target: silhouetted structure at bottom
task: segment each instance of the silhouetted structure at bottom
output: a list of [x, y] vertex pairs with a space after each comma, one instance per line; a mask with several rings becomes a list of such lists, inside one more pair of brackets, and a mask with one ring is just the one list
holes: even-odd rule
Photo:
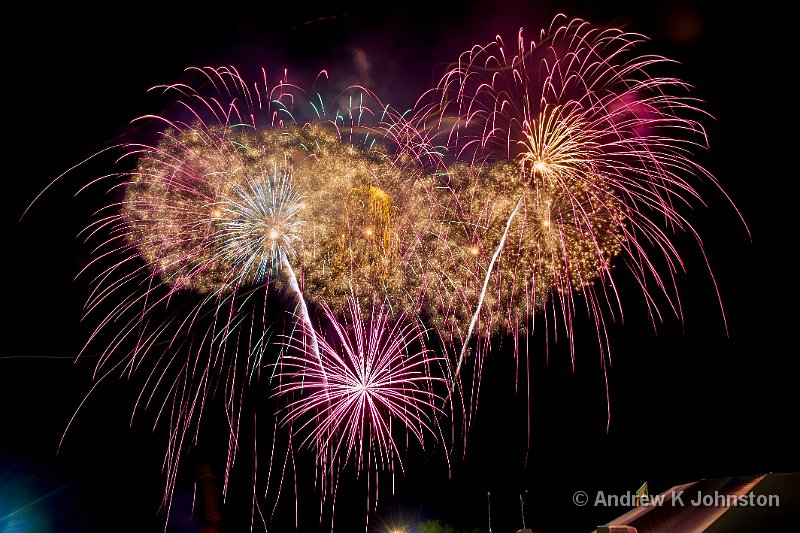
[[766, 531], [800, 531], [800, 473], [770, 473], [766, 475], [705, 479], [673, 487], [655, 496], [645, 496], [639, 505], [605, 525], [598, 527], [595, 533], [666, 533], [675, 532], [740, 533]]

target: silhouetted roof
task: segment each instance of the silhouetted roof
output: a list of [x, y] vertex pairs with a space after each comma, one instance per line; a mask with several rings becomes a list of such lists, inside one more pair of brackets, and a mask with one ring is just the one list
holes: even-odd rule
[[638, 533], [656, 532], [660, 533], [698, 531], [713, 533], [738, 533], [768, 531], [800, 531], [800, 473], [770, 473], [765, 475], [705, 479], [673, 487], [650, 499], [651, 504], [638, 506], [609, 522], [608, 526], [623, 525], [635, 527]]

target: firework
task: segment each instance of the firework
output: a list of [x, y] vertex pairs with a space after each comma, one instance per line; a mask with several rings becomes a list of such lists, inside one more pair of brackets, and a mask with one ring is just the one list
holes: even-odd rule
[[[574, 359], [573, 317], [582, 303], [595, 321], [603, 365], [608, 361], [605, 318], [623, 312], [614, 281], [619, 270], [630, 273], [641, 288], [653, 319], [660, 318], [660, 293], [669, 308], [680, 314], [674, 274], [683, 266], [670, 232], [696, 232], [682, 214], [682, 206], [700, 200], [693, 184], [700, 178], [715, 179], [692, 159], [692, 150], [707, 143], [697, 102], [680, 80], [659, 75], [667, 59], [636, 54], [643, 37], [557, 17], [536, 41], [526, 42], [521, 31], [510, 50], [501, 39], [468, 50], [434, 88], [423, 95], [408, 120], [359, 86], [338, 97], [344, 107], [333, 110], [284, 78], [270, 89], [266, 77], [251, 86], [232, 68], [189, 69], [200, 78], [203, 90], [182, 84], [160, 87], [178, 100], [174, 117], [146, 117], [162, 122], [157, 142], [122, 145], [123, 159], [136, 158], [135, 169], [116, 176], [122, 199], [106, 209], [87, 231], [90, 238], [105, 235], [89, 268], [97, 273], [86, 311], [102, 317], [90, 342], [105, 341], [97, 368], [101, 380], [115, 372], [146, 375], [136, 408], [151, 409], [169, 427], [165, 503], [169, 505], [182, 452], [198, 440], [206, 403], [222, 390], [229, 427], [226, 483], [237, 453], [247, 391], [262, 384], [273, 390], [275, 428], [286, 427], [288, 443], [284, 464], [294, 463], [294, 437], [314, 450], [325, 497], [335, 497], [338, 473], [349, 466], [369, 480], [404, 468], [398, 434], [422, 447], [441, 440], [441, 420], [464, 408], [464, 439], [477, 398], [484, 359], [493, 336], [513, 336], [515, 344], [532, 333], [537, 312], [561, 318]], [[473, 384], [467, 393], [461, 375], [471, 353]], [[436, 343], [443, 357], [434, 357], [427, 346]], [[279, 331], [283, 342], [271, 342], [271, 331]], [[265, 492], [271, 489], [273, 452]]]
[[404, 161], [397, 162], [377, 144], [366, 152], [343, 142], [331, 132], [319, 126], [312, 126], [297, 132], [309, 153], [305, 158], [294, 158], [294, 179], [297, 189], [303, 192], [307, 222], [303, 228], [296, 265], [306, 293], [310, 301], [317, 305], [326, 304], [339, 313], [346, 311], [350, 294], [355, 294], [365, 311], [376, 305], [388, 303], [396, 313], [418, 311], [422, 304], [420, 296], [425, 279], [423, 239], [430, 217], [429, 199], [419, 181], [401, 171]]
[[[683, 231], [700, 238], [682, 213], [682, 207], [700, 199], [694, 185], [704, 178], [716, 184], [714, 177], [694, 160], [693, 150], [707, 145], [699, 101], [688, 94], [689, 86], [680, 80], [662, 75], [669, 61], [663, 57], [636, 53], [646, 38], [614, 29], [599, 29], [583, 21], [557, 16], [535, 41], [526, 41], [522, 29], [509, 47], [501, 38], [463, 53], [455, 67], [418, 100], [414, 122], [430, 145], [441, 146], [447, 168], [438, 196], [440, 228], [448, 262], [442, 266], [439, 286], [464, 287], [440, 302], [453, 344], [463, 343], [454, 366], [456, 377], [460, 373], [471, 337], [478, 336], [477, 349], [488, 349], [490, 338], [501, 329], [515, 336], [530, 332], [536, 312], [550, 304], [553, 316], [561, 316], [574, 359], [573, 316], [580, 307], [579, 295], [597, 326], [597, 336], [604, 368], [607, 360], [606, 313], [613, 317], [623, 312], [615, 281], [617, 264], [625, 267], [642, 290], [653, 320], [661, 317], [658, 293], [669, 309], [681, 315], [675, 276], [683, 264], [669, 233]], [[475, 380], [479, 380], [483, 359], [475, 359]]]
[[268, 129], [255, 132], [248, 130], [198, 132], [195, 126], [179, 133], [167, 132], [158, 147], [141, 159], [134, 180], [127, 186], [123, 212], [134, 234], [132, 239], [144, 259], [156, 268], [162, 280], [175, 287], [204, 292], [224, 292], [274, 279], [282, 253], [292, 262], [311, 301], [343, 311], [350, 293], [355, 292], [365, 307], [388, 302], [399, 311], [420, 310], [424, 268], [423, 246], [431, 211], [423, 180], [413, 179], [384, 149], [374, 143], [368, 150], [343, 142], [334, 130], [315, 124]]
[[294, 248], [300, 241], [300, 231], [304, 223], [301, 212], [304, 207], [303, 198], [294, 190], [290, 172], [280, 169], [275, 165], [271, 179], [263, 175], [234, 190], [226, 199], [224, 205], [212, 212], [212, 216], [220, 219], [219, 228], [220, 235], [213, 238], [221, 240], [223, 261], [239, 272], [233, 275], [245, 284], [256, 284], [268, 278], [270, 273], [277, 271], [280, 264], [289, 261], [295, 254]]
[[307, 345], [292, 337], [288, 341], [289, 353], [280, 361], [282, 381], [277, 394], [291, 398], [282, 417], [285, 424], [295, 424], [297, 433], [305, 435], [303, 443], [314, 448], [325, 475], [332, 478], [331, 487], [335, 487], [335, 474], [342, 466], [352, 462], [358, 471], [365, 471], [368, 476], [384, 472], [394, 472], [396, 463], [402, 471], [402, 449], [394, 437], [398, 433], [408, 433], [424, 450], [426, 438], [437, 440], [435, 416], [443, 413], [440, 407], [442, 399], [436, 391], [436, 384], [445, 380], [431, 376], [439, 360], [425, 347], [423, 332], [417, 324], [393, 315], [386, 306], [374, 309], [365, 317], [356, 299], [351, 297], [344, 321], [327, 306], [323, 307], [325, 318], [335, 340], [329, 341], [320, 337], [320, 358], [307, 349]]
[[[339, 99], [346, 107], [325, 114], [323, 100], [308, 105], [314, 116], [304, 123], [295, 102], [307, 101], [304, 91], [283, 79], [271, 89], [265, 81], [249, 86], [233, 68], [191, 69], [206, 87], [206, 95], [184, 83], [161, 87], [168, 94], [178, 95], [178, 110], [170, 117], [145, 117], [166, 124], [155, 143], [121, 145], [122, 160], [136, 158], [135, 170], [119, 174], [111, 188], [123, 190], [120, 202], [108, 206], [87, 231], [88, 239], [101, 238], [89, 270], [96, 273], [86, 312], [102, 316], [87, 346], [105, 342], [97, 366], [99, 382], [117, 372], [144, 378], [135, 409], [153, 411], [157, 422], [169, 425], [164, 504], [169, 509], [182, 454], [198, 440], [206, 405], [220, 392], [224, 397], [229, 446], [225, 482], [242, 445], [239, 434], [244, 415], [254, 408], [244, 399], [279, 375], [261, 376], [263, 368], [273, 367], [287, 347], [271, 343], [273, 329], [288, 333], [294, 346], [303, 346], [324, 379], [331, 347], [315, 330], [316, 309], [342, 315], [357, 301], [365, 317], [378, 308], [380, 320], [364, 319], [391, 334], [375, 350], [401, 350], [420, 343], [418, 330], [388, 322], [423, 309], [426, 279], [423, 248], [432, 212], [425, 182], [410, 152], [401, 148], [415, 133], [365, 89], [355, 88]], [[407, 380], [397, 391], [416, 384], [411, 375], [429, 363], [429, 353], [424, 349], [403, 362]], [[380, 459], [394, 463], [398, 454], [385, 433], [371, 433], [372, 438], [383, 439]], [[421, 422], [407, 429], [417, 437], [431, 418], [409, 412]], [[417, 401], [425, 395], [411, 391], [419, 410], [433, 404], [433, 397], [424, 405]], [[392, 353], [391, 365], [401, 361]], [[405, 345], [396, 336], [409, 338]]]

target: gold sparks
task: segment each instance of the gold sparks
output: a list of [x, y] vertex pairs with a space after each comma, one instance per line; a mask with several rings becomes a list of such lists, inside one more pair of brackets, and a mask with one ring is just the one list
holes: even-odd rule
[[166, 132], [158, 148], [140, 160], [138, 171], [127, 189], [124, 213], [141, 254], [168, 284], [201, 292], [215, 292], [231, 290], [236, 283], [260, 283], [266, 277], [282, 283], [276, 272], [241, 273], [236, 270], [264, 262], [285, 239], [282, 220], [265, 217], [258, 232], [267, 243], [249, 259], [224, 229], [236, 224], [240, 215], [234, 206], [249, 204], [243, 192], [252, 189], [254, 177], [277, 168], [290, 173], [303, 224], [292, 229], [292, 267], [304, 281], [304, 291], [310, 301], [343, 310], [351, 293], [368, 309], [373, 304], [389, 300], [396, 309], [416, 312], [422, 304], [417, 287], [422, 283], [423, 259], [422, 239], [432, 214], [423, 187], [395, 167], [395, 160], [378, 145], [366, 150], [340, 140], [335, 133], [319, 125], [248, 132], [240, 130], [205, 131], [198, 129]]
[[562, 106], [546, 105], [535, 120], [528, 124], [524, 134], [525, 140], [518, 143], [520, 151], [518, 156], [522, 167], [522, 173], [526, 174], [526, 167], [531, 166], [535, 176], [541, 179], [557, 179], [561, 176], [578, 173], [585, 173], [594, 158], [597, 146], [594, 140], [594, 132], [584, 123], [576, 112], [571, 112]]
[[[409, 178], [380, 146], [366, 150], [341, 141], [335, 133], [319, 125], [250, 132], [228, 130], [207, 134], [221, 136], [212, 143], [195, 132], [167, 132], [157, 150], [144, 157], [127, 191], [124, 213], [142, 257], [155, 267], [166, 283], [203, 292], [227, 291], [235, 283], [260, 283], [261, 276], [235, 276], [229, 255], [220, 252], [219, 230], [236, 217], [222, 206], [246, 200], [238, 193], [251, 177], [273, 167], [290, 171], [303, 224], [294, 228], [291, 264], [303, 281], [308, 300], [343, 312], [352, 293], [367, 311], [374, 304], [388, 301], [398, 311], [426, 314], [439, 326], [462, 330], [470, 318], [492, 256], [498, 255], [486, 299], [484, 327], [494, 330], [527, 321], [553, 291], [582, 290], [609, 271], [612, 258], [622, 252], [626, 218], [606, 180], [592, 164], [594, 147], [583, 123], [562, 108], [549, 106], [528, 127], [517, 161], [451, 166], [446, 187], [438, 187], [434, 176]], [[267, 257], [284, 238], [281, 221], [266, 218], [259, 232], [268, 243], [261, 254]], [[505, 247], [493, 254], [517, 201], [521, 208], [509, 228]], [[277, 272], [266, 276], [282, 284]], [[221, 221], [207, 224], [211, 200], [211, 219]]]
[[[442, 325], [464, 332], [471, 316], [470, 304], [462, 305], [459, 301], [475, 302], [492, 255], [481, 250], [475, 243], [491, 243], [489, 250], [497, 246], [516, 203], [521, 200], [521, 208], [510, 225], [506, 244], [499, 254], [484, 306], [483, 328], [494, 330], [525, 322], [545, 301], [550, 293], [584, 289], [608, 272], [613, 257], [621, 253], [624, 240], [624, 216], [620, 205], [599, 174], [590, 165], [566, 164], [568, 156], [562, 153], [560, 163], [543, 167], [533, 164], [534, 176], [528, 175], [521, 166], [506, 161], [480, 166], [454, 165], [449, 172], [451, 198], [441, 197], [442, 220], [457, 220], [444, 227], [440, 248], [431, 253], [433, 263], [446, 274], [439, 277], [441, 299], [436, 306], [452, 310]], [[454, 253], [450, 247], [460, 247], [469, 254]], [[472, 261], [464, 262], [461, 257], [470, 257]]]

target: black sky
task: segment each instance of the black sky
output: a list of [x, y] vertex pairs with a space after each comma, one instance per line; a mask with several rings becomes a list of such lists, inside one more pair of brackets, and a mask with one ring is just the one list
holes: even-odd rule
[[[97, 8], [4, 2], [2, 18], [3, 63], [2, 268], [0, 338], [0, 360], [0, 500], [5, 486], [27, 486], [36, 497], [58, 490], [40, 504], [57, 531], [159, 531], [163, 432], [152, 435], [146, 418], [128, 427], [135, 388], [124, 380], [105, 387], [82, 411], [58, 456], [55, 452], [66, 424], [91, 385], [91, 362], [71, 362], [91, 330], [79, 322], [89, 289], [87, 278], [73, 279], [92, 252], [76, 236], [103, 201], [101, 190], [72, 198], [80, 185], [109, 169], [89, 164], [50, 188], [21, 222], [22, 211], [55, 176], [129, 132], [131, 118], [160, 110], [148, 87], [180, 78], [186, 66], [233, 64], [247, 74], [263, 66], [306, 82], [323, 67], [344, 85], [363, 78], [386, 101], [406, 109], [460, 52], [499, 33], [510, 38], [521, 24], [533, 34], [558, 12], [651, 35], [652, 49], [682, 63], [676, 71], [706, 103], [711, 151], [697, 156], [714, 173], [742, 213], [753, 235], [751, 240], [731, 204], [709, 183], [701, 189], [709, 207], [697, 209], [693, 217], [718, 283], [728, 323], [727, 335], [711, 280], [693, 239], [677, 236], [688, 272], [680, 277], [684, 322], [667, 314], [655, 333], [634, 286], [622, 286], [626, 323], [609, 326], [614, 363], [609, 373], [611, 424], [607, 433], [605, 388], [591, 325], [584, 323], [574, 373], [566, 345], [532, 357], [532, 441], [526, 455], [527, 410], [525, 394], [513, 391], [513, 362], [505, 346], [492, 353], [466, 459], [454, 458], [450, 479], [443, 458], [411, 459], [408, 475], [398, 481], [398, 496], [385, 498], [370, 522], [378, 527], [404, 516], [439, 519], [463, 528], [486, 527], [485, 496], [492, 490], [494, 532], [519, 528], [518, 494], [527, 489], [527, 523], [539, 531], [587, 531], [623, 513], [623, 509], [575, 508], [571, 499], [576, 490], [624, 493], [648, 481], [653, 492], [701, 478], [800, 471], [800, 404], [797, 393], [798, 322], [796, 188], [797, 127], [791, 124], [798, 97], [787, 79], [797, 60], [783, 12], [762, 2], [740, 11], [697, 2], [509, 2], [500, 7], [484, 3], [327, 3], [319, 5], [221, 3], [212, 10], [201, 5], [122, 4]], [[336, 531], [354, 531], [363, 526], [363, 515], [342, 503]], [[236, 503], [222, 509], [228, 524], [239, 526], [250, 507]], [[368, 74], [353, 61], [355, 49], [363, 51], [371, 64]], [[283, 531], [292, 512], [291, 498], [274, 530]], [[198, 526], [175, 524], [175, 531], [199, 531]], [[313, 493], [304, 506], [314, 516]]]

